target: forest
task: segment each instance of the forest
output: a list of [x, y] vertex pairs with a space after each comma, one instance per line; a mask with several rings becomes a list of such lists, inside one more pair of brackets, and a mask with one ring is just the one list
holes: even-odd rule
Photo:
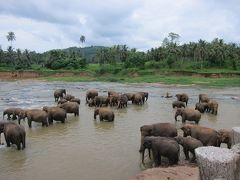
[[[7, 39], [10, 43], [9, 47], [4, 51], [0, 46], [0, 70], [45, 70], [43, 69], [52, 70], [83, 70], [88, 68], [89, 64], [99, 64], [98, 72], [110, 71], [116, 73], [124, 69], [173, 69], [192, 70], [218, 68], [223, 69], [236, 70], [240, 70], [240, 45], [236, 43], [227, 43], [222, 39], [216, 38], [209, 42], [201, 39], [196, 42], [180, 43], [180, 35], [172, 32], [168, 34], [168, 37], [164, 38], [159, 47], [152, 48], [145, 52], [136, 50], [135, 48], [130, 48], [126, 45], [115, 45], [111, 47], [98, 46], [82, 47], [72, 47], [65, 49], [55, 49], [40, 53], [26, 49], [22, 50], [15, 47], [12, 44], [16, 39], [14, 32], [8, 32]], [[86, 41], [84, 36], [79, 38], [82, 43]]]

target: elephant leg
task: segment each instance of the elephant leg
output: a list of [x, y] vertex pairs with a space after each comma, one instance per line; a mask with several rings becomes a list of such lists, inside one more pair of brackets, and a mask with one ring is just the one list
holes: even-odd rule
[[151, 150], [152, 149], [148, 148], [149, 159], [151, 159]]
[[60, 123], [65, 123], [65, 119], [64, 119], [60, 121], [62, 122]]
[[12, 119], [15, 120], [17, 119], [16, 115], [14, 114]]
[[21, 143], [19, 141], [17, 144], [17, 150], [21, 150]]
[[8, 117], [7, 120], [10, 120], [11, 118], [11, 117], [8, 113]]
[[6, 141], [7, 147], [10, 147], [10, 142], [9, 137], [8, 139], [5, 135], [5, 139]]
[[103, 117], [100, 115], [99, 117], [100, 121], [103, 121]]
[[191, 160], [191, 162], [195, 162], [196, 159], [195, 152], [194, 150], [192, 151], [191, 152], [193, 156]]
[[23, 135], [22, 138], [22, 149], [25, 149], [25, 135]]
[[184, 147], [183, 150], [187, 161], [189, 158], [189, 153], [187, 149], [187, 148]]
[[30, 129], [32, 126], [32, 121], [29, 119], [28, 118], [28, 123]]
[[153, 158], [155, 165], [155, 166], [159, 166], [161, 163], [161, 156], [160, 155], [156, 150], [152, 149], [153, 154]]

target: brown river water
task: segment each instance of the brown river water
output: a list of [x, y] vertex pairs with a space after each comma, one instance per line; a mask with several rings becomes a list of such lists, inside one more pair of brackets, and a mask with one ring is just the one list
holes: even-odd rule
[[[55, 180], [92, 180], [96, 179], [101, 180], [124, 180], [129, 178], [142, 171], [144, 167], [141, 163], [141, 157], [138, 151], [140, 143], [140, 126], [158, 122], [167, 122], [175, 123], [178, 130], [182, 125], [181, 121], [175, 122], [174, 117], [175, 110], [173, 110], [171, 105], [175, 98], [166, 99], [161, 97], [168, 91], [173, 95], [177, 93], [186, 93], [190, 96], [189, 106], [194, 106], [198, 99], [198, 93], [206, 93], [219, 102], [219, 112], [217, 116], [209, 114], [203, 114], [200, 123], [200, 125], [218, 129], [223, 128], [230, 129], [235, 126], [240, 126], [240, 100], [231, 97], [240, 97], [240, 88], [224, 88], [220, 89], [204, 88], [193, 86], [167, 86], [156, 84], [127, 84], [96, 82], [87, 83], [77, 82], [55, 82], [33, 81], [26, 80], [24, 81], [0, 81], [0, 114], [5, 109], [9, 107], [32, 108], [41, 108], [46, 105], [51, 106], [55, 106], [53, 95], [54, 90], [60, 88], [66, 88], [67, 92], [81, 99], [80, 112], [80, 117], [75, 117], [69, 114], [65, 124], [55, 122], [52, 126], [43, 128], [40, 124], [33, 122], [33, 128], [29, 129], [26, 122], [22, 121], [26, 129], [27, 136], [26, 141], [26, 149], [22, 151], [17, 151], [15, 146], [8, 148], [4, 145], [0, 146], [0, 179], [7, 180], [15, 179], [22, 180], [40, 180], [44, 179]], [[87, 90], [93, 88], [97, 89], [101, 95], [107, 95], [107, 90], [114, 90], [120, 92], [132, 92], [145, 91], [149, 92], [150, 96], [146, 104], [142, 106], [132, 105], [130, 102], [127, 109], [119, 109], [113, 108], [115, 115], [115, 122], [99, 122], [99, 118], [95, 121], [93, 117], [94, 107], [88, 107], [85, 103], [85, 94]]]

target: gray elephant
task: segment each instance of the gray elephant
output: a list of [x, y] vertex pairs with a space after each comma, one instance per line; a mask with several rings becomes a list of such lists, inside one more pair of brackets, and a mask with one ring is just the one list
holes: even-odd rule
[[176, 94], [177, 100], [180, 101], [181, 101], [186, 103], [186, 107], [189, 99], [189, 98], [187, 94], [183, 93], [181, 94]]
[[206, 102], [202, 103], [196, 103], [195, 106], [195, 110], [197, 110], [202, 113], [206, 112], [206, 110], [207, 112], [209, 108], [208, 103], [204, 103]]
[[157, 166], [161, 165], [161, 156], [167, 157], [170, 165], [177, 164], [179, 160], [180, 147], [176, 141], [172, 139], [164, 137], [145, 137], [143, 143], [142, 164], [143, 163], [144, 165], [144, 155], [145, 149], [149, 149], [149, 153], [151, 148], [152, 149], [155, 166]]
[[79, 116], [79, 104], [75, 102], [65, 102], [67, 103], [60, 104], [57, 106], [63, 109], [68, 113], [74, 113], [75, 116]]
[[128, 100], [128, 101], [132, 101], [133, 103], [134, 99], [134, 95], [136, 94], [132, 93], [123, 93], [127, 96]]
[[185, 137], [190, 136], [197, 139], [201, 141], [204, 146], [219, 146], [219, 134], [216, 130], [209, 128], [200, 126], [198, 125], [186, 124], [180, 129], [183, 130], [183, 136]]
[[117, 106], [118, 102], [118, 99], [119, 95], [110, 95], [109, 98], [109, 103], [111, 107], [116, 106]]
[[11, 119], [11, 115], [12, 115], [12, 119], [15, 120], [17, 119], [17, 115], [18, 117], [19, 115], [22, 110], [21, 108], [7, 108], [9, 109], [5, 109], [3, 112], [3, 120], [5, 115], [6, 115], [9, 117], [6, 119], [10, 120]]
[[102, 107], [103, 105], [108, 106], [109, 102], [110, 102], [110, 98], [107, 96], [95, 96], [93, 101], [94, 101], [95, 106], [98, 107]]
[[121, 94], [122, 93], [120, 93], [113, 91], [108, 91], [108, 96], [115, 95], [117, 96]]
[[172, 104], [173, 109], [174, 108], [176, 107], [179, 108], [183, 108], [181, 107], [185, 108], [185, 103], [181, 101], [174, 101]]
[[143, 104], [146, 103], [144, 102], [148, 100], [149, 93], [147, 92], [137, 92], [142, 96]]
[[199, 94], [199, 103], [208, 103], [210, 99], [209, 98], [207, 94]]
[[124, 94], [123, 94], [119, 96], [117, 102], [118, 100], [118, 108], [122, 108], [127, 107], [128, 99], [126, 95]]
[[141, 143], [139, 152], [142, 152], [143, 148], [143, 141], [146, 136], [156, 136], [169, 137], [173, 137], [177, 136], [177, 130], [174, 124], [166, 123], [155, 123], [157, 124], [145, 125], [144, 125], [140, 127], [141, 137]]
[[[22, 151], [25, 147], [25, 144], [26, 134], [24, 126], [16, 124], [12, 122], [0, 122], [0, 136], [2, 132], [3, 133], [6, 141], [7, 147], [10, 147], [11, 144], [15, 144], [17, 145], [17, 149], [20, 150], [22, 146]], [[1, 144], [1, 139], [0, 142]]]
[[60, 99], [58, 98], [62, 99], [64, 94], [66, 95], [66, 89], [57, 89], [58, 90], [55, 90], [54, 94], [55, 102], [56, 102]]
[[66, 94], [63, 98], [67, 100], [68, 101], [70, 101], [75, 98], [74, 96], [70, 94]]
[[43, 111], [44, 110], [35, 109], [32, 109], [28, 110], [24, 110], [20, 112], [20, 115], [18, 121], [19, 119], [19, 125], [22, 118], [23, 119], [27, 118], [28, 120], [28, 124], [30, 129], [32, 126], [32, 121], [40, 123], [42, 123], [42, 126], [46, 126], [47, 128], [48, 124], [48, 116], [47, 112]]
[[137, 93], [133, 95], [132, 102], [133, 104], [142, 105], [143, 103], [143, 99], [141, 94]]
[[100, 122], [101, 121], [105, 120], [110, 121], [114, 121], [115, 116], [113, 111], [109, 108], [104, 108], [100, 107], [102, 108], [96, 108], [94, 112], [94, 119], [96, 119], [96, 116], [99, 115]]
[[187, 160], [189, 160], [189, 152], [191, 152], [193, 156], [191, 160], [193, 162], [194, 162], [196, 158], [195, 153], [195, 149], [199, 147], [202, 147], [203, 145], [201, 141], [197, 139], [193, 138], [190, 136], [185, 137], [179, 136], [175, 137], [175, 138], [178, 143], [178, 144], [182, 145], [183, 149], [186, 159]]
[[59, 107], [49, 107], [45, 106], [44, 105], [43, 110], [48, 113], [48, 122], [49, 124], [53, 124], [53, 120], [58, 121], [62, 121], [60, 122], [65, 123], [65, 119], [67, 118], [67, 114], [65, 110]]
[[220, 129], [219, 131], [218, 129], [219, 137], [219, 148], [221, 144], [222, 143], [226, 143], [228, 148], [230, 149], [232, 145], [232, 138], [231, 131], [229, 131], [225, 129]]
[[187, 119], [189, 121], [193, 121], [197, 124], [198, 124], [201, 118], [201, 113], [197, 110], [191, 108], [187, 108], [183, 109], [184, 108], [178, 108], [176, 111], [175, 115], [175, 119], [177, 122], [177, 117], [180, 116], [182, 117], [182, 122], [185, 123]]
[[218, 102], [215, 100], [211, 100], [213, 99], [209, 100], [208, 104], [209, 112], [213, 114], [217, 115], [218, 111]]
[[90, 89], [92, 90], [88, 90], [86, 93], [86, 105], [90, 99], [94, 99], [95, 96], [98, 96], [98, 91], [94, 89]]

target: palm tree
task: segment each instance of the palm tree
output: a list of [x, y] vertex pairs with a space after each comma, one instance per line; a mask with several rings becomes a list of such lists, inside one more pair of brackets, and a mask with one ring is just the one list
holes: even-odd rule
[[12, 41], [16, 40], [16, 36], [15, 36], [14, 32], [8, 32], [8, 35], [6, 36], [7, 40], [11, 42], [11, 48], [12, 46]]
[[80, 42], [83, 44], [84, 43], [86, 39], [84, 35], [81, 35], [80, 38]]

